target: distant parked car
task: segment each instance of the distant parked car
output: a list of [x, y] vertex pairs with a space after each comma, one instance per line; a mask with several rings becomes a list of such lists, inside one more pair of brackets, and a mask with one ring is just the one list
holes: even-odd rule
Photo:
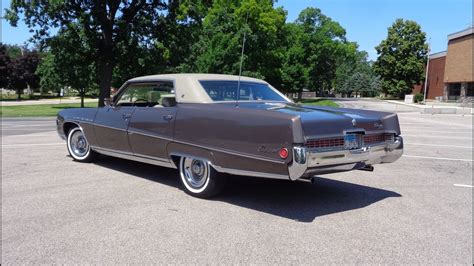
[[105, 108], [66, 109], [58, 113], [57, 130], [60, 136], [66, 140], [69, 153], [75, 161], [92, 162], [98, 153], [178, 169], [184, 190], [191, 195], [203, 198], [213, 196], [221, 190], [225, 180], [225, 174], [231, 174], [290, 180], [309, 179], [315, 175], [360, 169], [372, 171], [374, 164], [395, 162], [403, 153], [403, 145], [397, 115], [389, 113], [328, 107], [304, 106], [294, 103], [266, 82], [258, 79], [225, 75], [205, 74], [172, 74], [140, 77], [127, 81], [112, 99], [107, 99]]

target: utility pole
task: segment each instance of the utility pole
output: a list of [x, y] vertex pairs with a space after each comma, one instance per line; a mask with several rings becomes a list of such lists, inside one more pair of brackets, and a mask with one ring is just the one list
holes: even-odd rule
[[424, 89], [423, 100], [423, 104], [426, 104], [427, 85], [428, 83], [429, 72], [430, 54], [431, 50], [430, 49], [430, 42], [431, 38], [429, 38], [428, 45], [428, 52], [426, 68], [425, 73], [426, 71], [425, 78]]

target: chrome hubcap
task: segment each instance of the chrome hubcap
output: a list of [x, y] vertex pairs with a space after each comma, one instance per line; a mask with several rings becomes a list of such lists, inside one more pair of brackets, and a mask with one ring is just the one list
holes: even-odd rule
[[201, 160], [186, 158], [183, 165], [184, 169], [185, 180], [191, 187], [195, 188], [199, 188], [203, 186], [205, 184], [208, 177], [208, 168], [207, 163]]
[[78, 130], [79, 131], [75, 131], [71, 137], [70, 143], [71, 149], [71, 150], [76, 156], [81, 157], [85, 156], [89, 150], [89, 146], [82, 132]]

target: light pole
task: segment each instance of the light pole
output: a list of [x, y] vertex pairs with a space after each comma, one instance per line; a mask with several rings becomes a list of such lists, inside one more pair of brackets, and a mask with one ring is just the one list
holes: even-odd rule
[[423, 104], [426, 104], [426, 96], [427, 90], [428, 76], [429, 72], [430, 54], [430, 38], [428, 42], [428, 54], [427, 59], [425, 79], [424, 88], [423, 100]]

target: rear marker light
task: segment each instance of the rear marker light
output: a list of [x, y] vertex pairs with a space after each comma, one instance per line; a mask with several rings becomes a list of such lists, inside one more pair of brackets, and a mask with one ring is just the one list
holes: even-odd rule
[[283, 159], [286, 159], [288, 156], [288, 150], [286, 148], [282, 148], [279, 152], [279, 156]]

